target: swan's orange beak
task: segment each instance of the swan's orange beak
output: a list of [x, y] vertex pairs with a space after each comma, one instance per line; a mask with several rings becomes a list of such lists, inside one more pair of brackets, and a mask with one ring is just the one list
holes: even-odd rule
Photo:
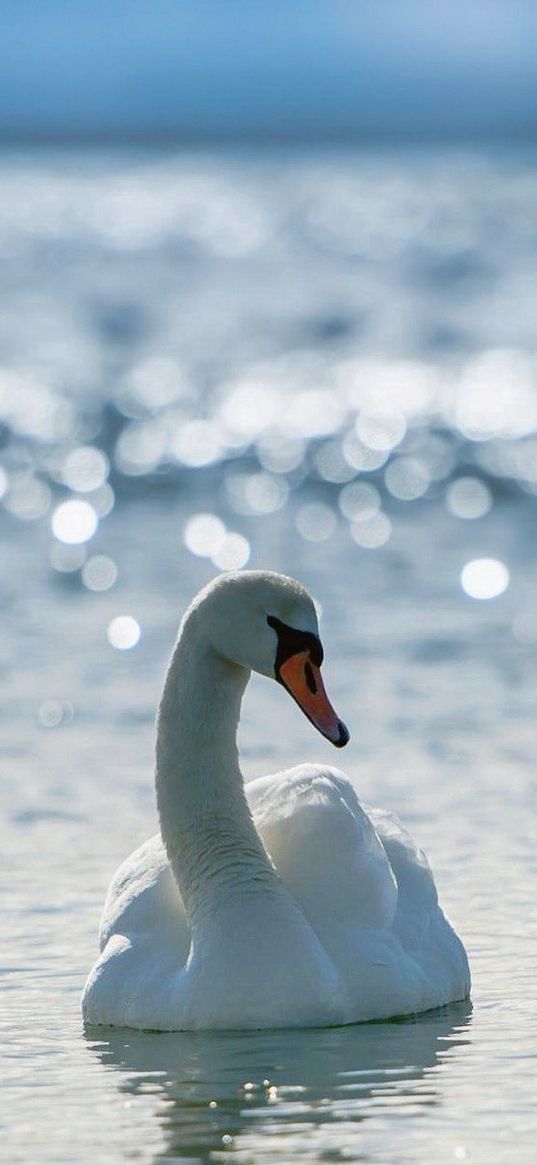
[[305, 650], [292, 655], [279, 666], [278, 677], [282, 683], [311, 722], [323, 735], [337, 747], [344, 747], [350, 739], [350, 735], [345, 725], [340, 721], [328, 699], [319, 668], [311, 660], [309, 651]]

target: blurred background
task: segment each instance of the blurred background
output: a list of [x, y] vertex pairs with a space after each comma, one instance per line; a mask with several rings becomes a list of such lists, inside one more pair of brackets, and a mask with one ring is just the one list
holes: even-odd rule
[[[537, 239], [537, 12], [532, 2], [270, 1], [5, 1], [0, 11], [0, 633], [3, 848], [14, 869], [6, 975], [19, 1018], [5, 1018], [18, 1123], [10, 1130], [10, 1160], [32, 1158], [30, 1128], [39, 1130], [42, 1160], [87, 1160], [100, 1119], [100, 1160], [196, 1159], [315, 1160], [423, 1161], [487, 1160], [532, 1161], [536, 1132], [527, 1069], [535, 1048], [535, 1014], [530, 991], [535, 925], [534, 859], [527, 819], [536, 801]], [[113, 868], [157, 826], [152, 792], [153, 720], [165, 664], [181, 614], [193, 593], [218, 571], [246, 567], [278, 569], [304, 579], [322, 607], [328, 688], [354, 739], [341, 761], [365, 798], [397, 810], [430, 855], [445, 904], [469, 948], [474, 974], [474, 1015], [417, 1031], [405, 1061], [405, 1040], [330, 1047], [335, 1071], [309, 1085], [305, 1064], [326, 1062], [325, 1051], [310, 1047], [289, 1067], [288, 1046], [266, 1044], [259, 1078], [279, 1062], [282, 1107], [266, 1096], [254, 1114], [240, 1098], [243, 1048], [233, 1045], [235, 1077], [222, 1050], [224, 1117], [206, 1116], [211, 1051], [148, 1056], [165, 1084], [137, 1108], [148, 1043], [135, 1054], [113, 1044], [81, 1045], [78, 995], [94, 952], [99, 910]], [[275, 686], [254, 679], [245, 706], [240, 741], [248, 777], [304, 759], [335, 759]], [[35, 1031], [47, 1069], [34, 1092]], [[326, 1100], [330, 1132], [316, 1118], [319, 1096]], [[116, 1091], [104, 1080], [103, 1064], [119, 1072]], [[124, 1090], [135, 1096], [134, 1111], [123, 1109]], [[486, 1075], [491, 1092], [485, 1106], [479, 1086]]]

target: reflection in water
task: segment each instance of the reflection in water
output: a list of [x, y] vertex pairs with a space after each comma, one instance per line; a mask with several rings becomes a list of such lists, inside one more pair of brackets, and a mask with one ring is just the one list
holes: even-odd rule
[[160, 1123], [163, 1145], [154, 1160], [211, 1161], [223, 1150], [241, 1160], [255, 1153], [255, 1160], [283, 1159], [324, 1160], [362, 1159], [361, 1131], [357, 1126], [380, 1111], [394, 1119], [415, 1118], [441, 1102], [435, 1082], [435, 1071], [448, 1052], [468, 1044], [471, 1006], [467, 1001], [410, 1020], [315, 1030], [194, 1033], [151, 1033], [122, 1029], [87, 1028], [87, 1047], [102, 1065], [119, 1073], [118, 1088], [135, 1100], [150, 1100], [151, 1115]]

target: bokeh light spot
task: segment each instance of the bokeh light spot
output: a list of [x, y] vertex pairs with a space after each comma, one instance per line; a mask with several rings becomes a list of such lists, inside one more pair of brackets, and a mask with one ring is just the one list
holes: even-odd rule
[[518, 613], [514, 618], [512, 624], [512, 629], [514, 637], [518, 642], [526, 646], [532, 646], [537, 644], [537, 613], [529, 611]]
[[115, 495], [111, 486], [106, 482], [91, 494], [91, 502], [99, 518], [107, 516], [112, 510], [115, 504]]
[[355, 468], [350, 465], [343, 452], [340, 440], [331, 440], [324, 443], [316, 452], [315, 461], [319, 474], [324, 480], [336, 483], [342, 483], [350, 481], [355, 475]]
[[63, 480], [68, 487], [77, 492], [89, 492], [99, 488], [106, 480], [109, 469], [108, 458], [101, 450], [92, 446], [79, 446], [71, 451], [66, 458], [63, 467]]
[[490, 599], [498, 596], [504, 592], [509, 584], [509, 572], [506, 566], [502, 561], [492, 558], [480, 558], [468, 562], [464, 567], [461, 573], [461, 585], [466, 594], [473, 598], [481, 600]]
[[68, 702], [62, 702], [58, 700], [49, 699], [42, 702], [39, 707], [38, 712], [38, 719], [40, 724], [47, 729], [51, 729], [57, 727], [62, 723], [66, 723], [73, 719], [74, 710], [72, 704]]
[[222, 422], [231, 437], [235, 436], [242, 440], [250, 440], [256, 437], [277, 420], [280, 412], [280, 395], [270, 385], [246, 378], [233, 385], [225, 386], [226, 394], [220, 407], [219, 414]]
[[214, 565], [223, 571], [238, 570], [245, 566], [250, 557], [250, 545], [247, 539], [239, 533], [233, 532], [227, 532], [217, 550], [211, 555]]
[[176, 401], [187, 394], [189, 390], [189, 383], [185, 371], [171, 358], [164, 356], [153, 356], [134, 366], [126, 377], [125, 384], [126, 406], [133, 408], [132, 414], [125, 415], [139, 415], [140, 406], [152, 412]]
[[112, 647], [118, 650], [129, 650], [135, 647], [141, 639], [141, 629], [136, 619], [129, 615], [122, 615], [114, 618], [109, 624], [107, 631], [107, 638]]
[[352, 468], [358, 472], [371, 472], [383, 466], [389, 457], [390, 449], [374, 450], [366, 446], [357, 435], [356, 431], [352, 430], [345, 435], [342, 446], [344, 458]]
[[356, 422], [356, 432], [359, 438], [367, 448], [380, 452], [391, 450], [402, 441], [406, 432], [406, 422], [403, 414], [395, 414], [377, 415], [361, 413]]
[[38, 712], [38, 718], [41, 725], [48, 728], [54, 728], [60, 724], [63, 716], [63, 708], [61, 702], [54, 700], [46, 700], [40, 706]]
[[446, 499], [447, 508], [454, 516], [468, 520], [478, 519], [488, 513], [492, 505], [492, 497], [491, 492], [486, 483], [475, 477], [467, 476], [458, 478], [448, 488]]
[[388, 490], [394, 497], [404, 501], [413, 501], [423, 496], [427, 491], [431, 479], [425, 465], [417, 459], [402, 456], [389, 463], [385, 473], [385, 483]]
[[351, 525], [350, 530], [352, 537], [356, 543], [365, 549], [376, 549], [381, 547], [389, 540], [392, 530], [391, 521], [382, 511], [371, 515], [358, 517]]
[[274, 512], [282, 508], [287, 502], [289, 491], [287, 483], [281, 476], [275, 476], [267, 472], [262, 471], [257, 473], [238, 473], [230, 474], [226, 480], [226, 488], [230, 502], [236, 512], [245, 514], [262, 515]]
[[92, 505], [84, 500], [72, 499], [59, 504], [52, 515], [52, 530], [55, 536], [59, 541], [69, 544], [77, 544], [89, 541], [96, 532], [98, 524], [98, 517]]
[[111, 588], [117, 580], [117, 567], [114, 561], [106, 555], [94, 555], [87, 560], [82, 569], [82, 582], [88, 589], [97, 592], [102, 592]]
[[132, 423], [125, 428], [120, 435], [115, 448], [115, 461], [121, 472], [131, 476], [143, 475], [153, 471], [164, 457], [166, 452], [168, 439], [165, 425], [156, 420], [145, 423]]
[[45, 515], [51, 506], [51, 492], [48, 485], [43, 481], [32, 476], [23, 476], [19, 480], [14, 479], [9, 488], [4, 499], [4, 507], [16, 517], [26, 521], [35, 520]]
[[191, 517], [185, 525], [183, 535], [184, 542], [188, 550], [193, 554], [200, 557], [214, 557], [226, 537], [226, 529], [224, 523], [215, 515], [211, 513], [199, 513]]
[[337, 518], [332, 509], [324, 503], [306, 503], [297, 510], [295, 519], [297, 530], [306, 541], [319, 542], [327, 540], [335, 531], [337, 524]]
[[378, 489], [373, 485], [367, 482], [354, 482], [345, 486], [340, 492], [338, 502], [342, 514], [351, 521], [357, 518], [364, 519], [370, 518], [379, 511], [381, 504], [381, 498]]
[[172, 453], [183, 464], [195, 468], [211, 464], [220, 459], [225, 447], [220, 430], [216, 424], [210, 421], [200, 419], [183, 423], [172, 439]]
[[51, 544], [49, 555], [49, 559], [51, 567], [60, 573], [72, 573], [80, 569], [86, 560], [87, 552], [86, 546], [82, 544], [74, 545], [70, 545], [56, 541]]
[[304, 457], [304, 442], [297, 439], [292, 439], [285, 436], [278, 431], [269, 430], [261, 436], [257, 444], [257, 450], [260, 463], [266, 469], [275, 473], [286, 473], [294, 470], [300, 466]]

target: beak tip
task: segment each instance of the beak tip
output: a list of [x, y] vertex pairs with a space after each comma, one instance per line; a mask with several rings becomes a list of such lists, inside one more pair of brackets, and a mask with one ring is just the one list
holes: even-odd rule
[[338, 726], [339, 732], [338, 739], [333, 742], [336, 748], [341, 748], [345, 747], [348, 743], [350, 739], [350, 734], [346, 726], [342, 721], [338, 721]]

